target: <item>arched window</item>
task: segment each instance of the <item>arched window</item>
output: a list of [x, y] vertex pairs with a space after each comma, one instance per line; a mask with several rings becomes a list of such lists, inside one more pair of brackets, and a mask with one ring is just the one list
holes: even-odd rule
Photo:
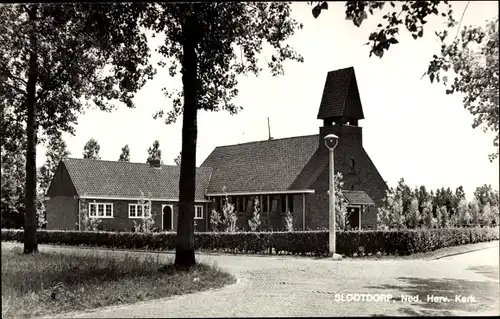
[[355, 161], [352, 157], [349, 162], [349, 170], [350, 172], [354, 172], [355, 166]]

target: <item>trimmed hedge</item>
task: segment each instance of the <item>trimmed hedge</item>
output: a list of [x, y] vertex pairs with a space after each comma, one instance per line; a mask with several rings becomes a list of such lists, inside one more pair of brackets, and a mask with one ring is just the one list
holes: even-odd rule
[[[356, 254], [374, 254], [407, 255], [422, 252], [432, 251], [440, 248], [495, 240], [499, 240], [499, 228], [475, 228], [426, 229], [396, 230], [344, 231], [337, 232], [337, 250], [339, 254], [350, 256]], [[296, 232], [253, 232], [219, 233], [207, 232], [195, 233], [195, 249], [203, 251], [215, 251], [239, 253], [275, 253], [309, 255], [321, 256], [328, 255], [328, 231], [298, 231]], [[119, 249], [175, 250], [176, 232], [151, 233], [113, 232], [89, 232], [49, 230], [37, 230], [37, 243], [45, 244], [114, 248]], [[23, 230], [1, 229], [1, 241], [17, 241], [22, 242], [24, 234]]]

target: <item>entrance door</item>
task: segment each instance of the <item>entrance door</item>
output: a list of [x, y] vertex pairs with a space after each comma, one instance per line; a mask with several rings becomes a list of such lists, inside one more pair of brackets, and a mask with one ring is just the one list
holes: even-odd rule
[[173, 209], [172, 205], [163, 205], [162, 225], [164, 231], [172, 230], [173, 228]]
[[360, 207], [347, 207], [347, 214], [348, 228], [351, 229], [359, 229], [360, 215]]

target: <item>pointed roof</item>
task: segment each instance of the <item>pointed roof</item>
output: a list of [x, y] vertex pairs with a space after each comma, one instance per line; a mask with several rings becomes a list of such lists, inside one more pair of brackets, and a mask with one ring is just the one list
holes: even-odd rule
[[[79, 196], [96, 197], [131, 198], [141, 197], [141, 191], [147, 196], [156, 199], [170, 199], [177, 200], [179, 196], [179, 189], [180, 167], [173, 165], [163, 165], [159, 168], [150, 167], [150, 164], [88, 159], [69, 158], [64, 160], [59, 164], [65, 166]], [[205, 192], [208, 186], [212, 169], [207, 167], [198, 167], [196, 170], [196, 185], [195, 200], [200, 201], [205, 200]]]
[[317, 118], [319, 119], [323, 119], [335, 117], [344, 117], [354, 119], [364, 119], [364, 116], [355, 74], [353, 67], [346, 68], [328, 72], [325, 84], [322, 98]]

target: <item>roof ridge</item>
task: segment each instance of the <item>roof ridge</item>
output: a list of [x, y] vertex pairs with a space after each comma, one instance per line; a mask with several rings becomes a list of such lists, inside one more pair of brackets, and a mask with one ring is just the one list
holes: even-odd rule
[[[78, 160], [87, 161], [85, 160], [91, 161], [89, 160], [100, 162], [117, 163], [141, 165], [145, 165], [150, 166], [150, 164], [148, 163], [135, 162], [121, 161], [106, 160], [100, 159], [92, 159], [80, 158], [72, 157], [68, 157], [62, 160], [63, 162], [67, 160]], [[179, 167], [180, 170], [180, 166], [173, 164], [169, 165], [163, 164], [160, 166], [165, 167]], [[206, 168], [208, 167], [204, 167], [198, 166], [195, 168]]]
[[307, 137], [317, 136], [319, 134], [310, 134], [308, 135], [297, 136], [281, 138], [274, 139], [276, 138], [271, 139], [256, 141], [247, 142], [235, 144], [225, 145], [215, 147], [217, 148], [230, 147], [234, 146], [251, 144], [256, 143], [262, 143], [275, 141], [282, 140], [298, 138], [302, 138]]
[[351, 69], [354, 69], [354, 66], [350, 66], [348, 67], [342, 68], [334, 70], [328, 71], [327, 74], [340, 71]]

